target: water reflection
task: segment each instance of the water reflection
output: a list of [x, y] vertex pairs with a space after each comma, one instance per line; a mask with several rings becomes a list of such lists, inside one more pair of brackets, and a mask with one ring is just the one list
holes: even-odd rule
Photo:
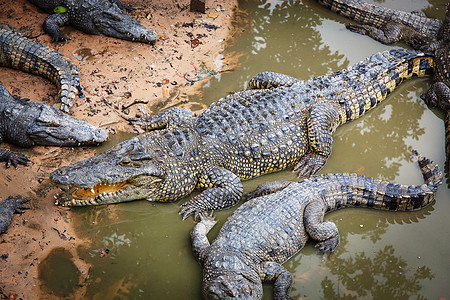
[[413, 297], [417, 299], [427, 299], [420, 292], [423, 280], [431, 280], [435, 277], [430, 268], [424, 265], [414, 270], [408, 267], [407, 261], [395, 253], [394, 246], [388, 245], [376, 252], [374, 256], [368, 255], [364, 252], [354, 253], [350, 256], [335, 256], [333, 260], [328, 263], [331, 274], [336, 275], [338, 279], [334, 281], [327, 276], [321, 281], [322, 295], [321, 299], [359, 299], [362, 297], [368, 297], [371, 299], [409, 299]]

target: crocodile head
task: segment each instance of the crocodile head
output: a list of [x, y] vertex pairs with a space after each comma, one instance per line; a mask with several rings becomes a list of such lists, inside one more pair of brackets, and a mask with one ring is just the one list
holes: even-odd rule
[[212, 278], [211, 274], [207, 274], [203, 281], [202, 290], [203, 298], [215, 300], [222, 299], [262, 299], [263, 292], [261, 280], [256, 275], [249, 272], [242, 272], [226, 271], [228, 272], [219, 274], [214, 272], [214, 278]]
[[166, 172], [155, 166], [152, 158], [147, 152], [140, 139], [145, 138], [141, 135], [118, 144], [106, 151], [95, 156], [55, 170], [50, 174], [50, 179], [60, 187], [63, 191], [59, 196], [56, 204], [63, 206], [77, 206], [111, 204], [114, 203], [131, 201], [141, 199], [156, 200], [159, 191], [163, 191], [165, 187], [160, 187], [166, 178]]
[[64, 113], [60, 110], [46, 104], [31, 102], [26, 105], [32, 106], [30, 108], [37, 112], [37, 114], [33, 121], [24, 128], [26, 134], [25, 141], [28, 140], [27, 144], [36, 145], [71, 146], [97, 145], [107, 140], [107, 133], [102, 129]]
[[107, 1], [102, 1], [102, 9], [97, 9], [93, 11], [90, 11], [92, 23], [90, 26], [94, 26], [97, 33], [121, 39], [146, 43], [154, 43], [159, 38], [156, 32], [152, 29], [148, 29], [126, 14], [114, 3]]

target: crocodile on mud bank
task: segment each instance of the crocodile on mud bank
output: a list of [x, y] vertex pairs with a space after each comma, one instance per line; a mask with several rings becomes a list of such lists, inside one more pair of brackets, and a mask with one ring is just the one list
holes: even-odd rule
[[[398, 49], [378, 53], [347, 69], [305, 81], [274, 73], [259, 73], [250, 82], [250, 86], [258, 89], [237, 92], [222, 98], [197, 117], [187, 109], [173, 108], [156, 115], [140, 119], [136, 123], [153, 130], [118, 144], [109, 150], [93, 157], [52, 171], [50, 179], [64, 190], [56, 204], [67, 206], [100, 205], [143, 199], [163, 202], [177, 200], [191, 193], [194, 188], [205, 189], [202, 193], [182, 205], [181, 212], [185, 218], [192, 214], [196, 217], [203, 212], [223, 209], [236, 204], [241, 199], [243, 188], [241, 181], [296, 165], [294, 170], [299, 172], [299, 176], [308, 176], [316, 173], [324, 164], [331, 153], [333, 133], [337, 127], [365, 114], [389, 95], [402, 81], [415, 75], [424, 76], [432, 72], [433, 55], [413, 50]], [[280, 87], [267, 89], [268, 85]]]
[[384, 44], [392, 44], [401, 41], [411, 46], [412, 48], [429, 51], [432, 49], [424, 49], [425, 45], [435, 42], [442, 24], [440, 20], [429, 18], [422, 12], [408, 12], [392, 9], [358, 0], [317, 0], [318, 3], [339, 14], [344, 17], [348, 18], [361, 24], [362, 25], [352, 24], [347, 24], [346, 27], [351, 31], [366, 35]]
[[0, 66], [12, 68], [24, 71], [32, 74], [39, 75], [49, 80], [58, 87], [58, 101], [61, 102], [61, 110], [67, 112], [73, 104], [73, 100], [77, 94], [81, 94], [80, 80], [76, 66], [61, 54], [39, 43], [22, 36], [18, 30], [5, 24], [0, 24]]
[[323, 221], [324, 214], [345, 207], [365, 207], [393, 211], [409, 211], [421, 209], [431, 203], [442, 178], [442, 173], [437, 165], [418, 155], [418, 161], [425, 183], [419, 186], [409, 186], [391, 183], [353, 174], [327, 174], [316, 176], [297, 182], [273, 182], [260, 185], [253, 195], [257, 197], [241, 205], [225, 222], [214, 241], [210, 244], [206, 235], [215, 224], [213, 217], [204, 217], [194, 228], [191, 233], [192, 246], [194, 255], [199, 262], [203, 270], [202, 294], [204, 299], [262, 299], [262, 281], [274, 282], [274, 299], [290, 299], [288, 294], [293, 280], [289, 271], [282, 266], [289, 258], [302, 249], [309, 238], [316, 241], [316, 247], [323, 252], [333, 252], [339, 243], [339, 233], [335, 223]]
[[[131, 7], [116, 0], [29, 0], [34, 4], [46, 12], [51, 14], [45, 21], [43, 26], [45, 31], [51, 36], [53, 41], [65, 41], [69, 39], [59, 28], [60, 26], [69, 25], [89, 34], [109, 36], [125, 40], [147, 43], [153, 43], [159, 39], [158, 35], [153, 29], [148, 29], [122, 11], [123, 8], [131, 11]], [[63, 10], [59, 13], [54, 13], [59, 9]]]
[[[96, 145], [103, 142], [107, 139], [107, 134], [103, 129], [66, 114], [51, 106], [43, 103], [27, 102], [28, 99], [21, 99], [14, 97], [0, 84], [0, 142], [8, 142], [23, 147], [31, 147], [36, 145], [61, 146], [73, 146]], [[0, 161], [6, 161], [8, 167], [10, 163], [16, 166], [19, 164], [27, 165], [29, 160], [25, 155], [12, 152], [3, 147], [0, 147]]]

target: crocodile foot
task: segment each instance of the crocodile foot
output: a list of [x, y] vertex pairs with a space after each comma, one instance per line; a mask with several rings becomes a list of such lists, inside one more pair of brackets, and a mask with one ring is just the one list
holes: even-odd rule
[[182, 218], [183, 220], [187, 219], [190, 215], [193, 215], [194, 220], [196, 220], [204, 218], [207, 211], [207, 209], [199, 207], [198, 203], [195, 201], [190, 200], [182, 204], [181, 207], [179, 214], [183, 216]]
[[210, 215], [206, 215], [200, 214], [200, 220], [199, 224], [203, 224], [205, 227], [206, 231], [205, 231], [206, 233], [210, 231], [215, 225], [217, 222], [211, 213]]
[[5, 148], [1, 147], [0, 148], [0, 161], [5, 161], [6, 163], [6, 167], [9, 168], [11, 164], [12, 164], [16, 169], [18, 164], [25, 165], [26, 167], [31, 160], [24, 154], [13, 152]]
[[345, 25], [347, 29], [353, 32], [358, 33], [363, 35], [367, 35], [368, 32], [367, 31], [363, 25], [351, 24], [347, 24]]
[[23, 213], [25, 209], [30, 209], [23, 204], [31, 200], [20, 195], [17, 196], [11, 196], [2, 202], [0, 202], [0, 234], [3, 233], [7, 230], [13, 219], [13, 213]]
[[315, 247], [318, 248], [321, 253], [332, 253], [336, 249], [339, 244], [339, 236], [334, 236], [336, 237], [333, 237], [324, 241], [316, 243]]
[[326, 157], [322, 155], [316, 154], [305, 154], [300, 160], [294, 167], [293, 171], [298, 173], [298, 177], [308, 177], [315, 174], [322, 168], [326, 161]]

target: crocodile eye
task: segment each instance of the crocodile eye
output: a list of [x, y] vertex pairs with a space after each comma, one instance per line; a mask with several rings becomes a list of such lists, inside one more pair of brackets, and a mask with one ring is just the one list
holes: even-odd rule
[[122, 165], [127, 166], [125, 165], [129, 165], [133, 162], [132, 161], [129, 157], [125, 156], [126, 157], [122, 157], [119, 161], [119, 164]]

